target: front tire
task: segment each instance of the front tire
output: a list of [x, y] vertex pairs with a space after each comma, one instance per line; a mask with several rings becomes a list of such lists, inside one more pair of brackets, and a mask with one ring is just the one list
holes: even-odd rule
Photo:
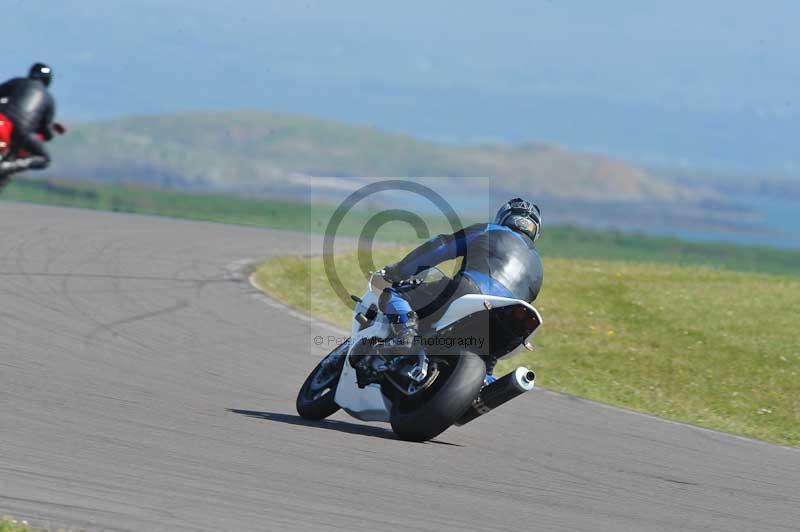
[[420, 442], [432, 439], [442, 433], [467, 412], [483, 385], [486, 369], [485, 363], [479, 356], [468, 351], [463, 351], [457, 356], [448, 357], [446, 360], [454, 364], [443, 384], [434, 383], [432, 387], [424, 392], [422, 397], [395, 402], [391, 414], [391, 425], [395, 434], [403, 440]]
[[337, 347], [322, 360], [309, 375], [301, 387], [296, 400], [296, 410], [301, 417], [308, 420], [319, 421], [328, 417], [340, 409], [334, 400], [336, 390], [349, 347], [349, 339]]

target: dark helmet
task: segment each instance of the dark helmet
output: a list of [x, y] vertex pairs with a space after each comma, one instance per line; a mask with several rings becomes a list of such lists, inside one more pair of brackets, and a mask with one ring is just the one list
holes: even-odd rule
[[495, 218], [495, 224], [506, 226], [514, 230], [525, 234], [535, 241], [539, 238], [541, 227], [541, 213], [538, 206], [520, 198], [515, 198], [510, 200], [499, 209]]
[[52, 80], [52, 69], [48, 65], [41, 63], [36, 63], [31, 66], [28, 76], [31, 79], [36, 79], [42, 82], [45, 86], [49, 86]]

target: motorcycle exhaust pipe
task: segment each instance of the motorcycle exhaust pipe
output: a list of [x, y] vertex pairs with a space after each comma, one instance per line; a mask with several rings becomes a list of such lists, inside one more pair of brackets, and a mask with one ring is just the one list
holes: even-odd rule
[[532, 370], [523, 367], [519, 367], [514, 371], [500, 378], [482, 389], [470, 408], [454, 425], [461, 426], [485, 414], [518, 396], [534, 388], [535, 374]]

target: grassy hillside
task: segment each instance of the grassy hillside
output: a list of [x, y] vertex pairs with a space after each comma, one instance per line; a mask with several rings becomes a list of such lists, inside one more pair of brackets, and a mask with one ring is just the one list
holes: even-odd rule
[[297, 116], [258, 112], [199, 113], [127, 118], [89, 124], [76, 124], [70, 133], [54, 144], [60, 171], [65, 174], [103, 180], [132, 180], [174, 185], [260, 190], [278, 186], [282, 189], [301, 184], [300, 176], [381, 176], [404, 177], [441, 176], [455, 179], [465, 176], [490, 176], [498, 187], [547, 197], [593, 201], [679, 201], [698, 197], [690, 189], [654, 177], [634, 166], [602, 156], [570, 151], [543, 144], [461, 146], [421, 141], [412, 137], [384, 132], [372, 127], [351, 125]]
[[[536, 304], [544, 318], [544, 327], [536, 334], [534, 353], [525, 352], [500, 368], [500, 374], [521, 363], [535, 368], [541, 386], [678, 420], [800, 447], [800, 346], [796, 337], [800, 326], [800, 280], [796, 278], [728, 272], [713, 269], [648, 263], [552, 258], [545, 257], [545, 286]], [[268, 261], [256, 272], [257, 281], [268, 293], [315, 315], [349, 329], [350, 309], [336, 298], [327, 282], [319, 257], [289, 257]], [[365, 285], [354, 256], [337, 256], [337, 269], [347, 287], [360, 295]], [[384, 263], [396, 260], [406, 250], [381, 250], [377, 260]]]
[[[22, 201], [94, 209], [136, 213], [322, 233], [334, 210], [334, 205], [315, 205], [312, 209], [309, 204], [217, 194], [168, 190], [129, 185], [101, 185], [83, 182], [31, 180], [17, 177], [0, 195], [0, 200]], [[671, 238], [649, 236], [610, 231], [597, 231], [565, 226], [546, 226], [539, 247], [546, 256], [599, 259], [650, 261], [674, 264], [715, 266], [731, 270], [794, 275], [800, 274], [800, 251], [692, 242]], [[387, 224], [378, 235], [383, 240], [412, 243], [419, 241], [409, 227], [401, 224]], [[354, 211], [344, 220], [340, 234], [356, 237], [375, 211]], [[436, 217], [425, 220], [432, 234], [449, 231], [446, 221]], [[466, 219], [465, 223], [478, 221]]]

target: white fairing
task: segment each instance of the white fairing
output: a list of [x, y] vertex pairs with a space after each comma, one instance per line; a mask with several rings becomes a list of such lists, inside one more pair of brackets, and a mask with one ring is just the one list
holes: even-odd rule
[[514, 305], [522, 305], [534, 311], [540, 324], [542, 322], [541, 317], [537, 310], [529, 304], [521, 300], [496, 296], [476, 294], [470, 294], [461, 297], [452, 302], [442, 317], [433, 326], [435, 330], [440, 330], [468, 315], [485, 310], [488, 308], [497, 308]]
[[[349, 357], [353, 347], [357, 345], [363, 340], [375, 337], [380, 338], [386, 338], [389, 333], [388, 323], [381, 313], [372, 325], [364, 330], [359, 330], [360, 326], [354, 319], [351, 334], [351, 346], [348, 355], [348, 361], [345, 362], [334, 399], [337, 404], [350, 415], [363, 421], [382, 421], [386, 422], [390, 421], [391, 402], [381, 393], [379, 384], [371, 384], [362, 389], [358, 387], [356, 380], [356, 372], [349, 362]], [[371, 304], [377, 305], [379, 296], [368, 290], [354, 312], [365, 312]]]
[[356, 381], [355, 369], [346, 361], [335, 394], [335, 402], [350, 415], [363, 421], [375, 421], [390, 422], [391, 403], [382, 393], [378, 384], [371, 384], [362, 389], [358, 388]]

